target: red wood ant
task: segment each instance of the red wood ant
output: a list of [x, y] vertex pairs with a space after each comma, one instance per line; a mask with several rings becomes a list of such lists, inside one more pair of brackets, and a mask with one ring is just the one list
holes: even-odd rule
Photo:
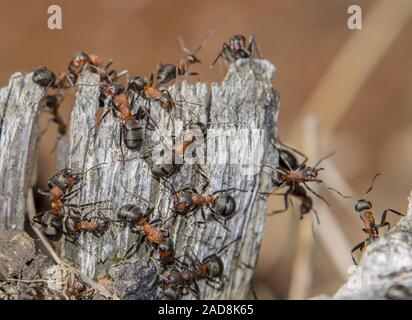
[[[318, 160], [314, 167], [311, 167], [306, 164], [308, 160], [307, 156], [295, 149], [280, 143], [280, 144], [288, 149], [280, 149], [280, 159], [279, 168], [265, 165], [278, 173], [276, 176], [272, 177], [272, 182], [277, 188], [268, 194], [280, 195], [284, 197], [284, 209], [276, 210], [270, 214], [274, 214], [284, 212], [288, 209], [289, 202], [288, 201], [290, 196], [294, 196], [300, 199], [302, 202], [300, 209], [301, 213], [301, 218], [311, 210], [313, 210], [319, 224], [319, 221], [316, 210], [313, 209], [312, 203], [312, 199], [308, 196], [306, 191], [310, 192], [330, 206], [326, 199], [313, 190], [308, 184], [310, 182], [323, 183], [318, 177], [318, 172], [325, 169], [323, 168], [319, 168], [320, 163], [324, 160], [334, 155], [336, 152], [330, 153]], [[288, 190], [284, 193], [276, 194], [275, 191], [284, 187], [287, 186]], [[303, 157], [304, 159], [300, 164], [291, 151]]]
[[131, 247], [127, 251], [124, 258], [128, 258], [133, 254], [129, 254], [132, 250], [137, 251], [143, 241], [152, 248], [150, 255], [151, 257], [155, 249], [159, 254], [159, 259], [162, 264], [170, 264], [174, 259], [174, 246], [167, 231], [156, 227], [161, 221], [161, 219], [157, 219], [150, 221], [148, 219], [155, 209], [151, 207], [147, 209], [146, 213], [143, 213], [139, 206], [132, 204], [127, 204], [118, 209], [117, 216], [119, 220], [128, 225], [132, 233], [140, 234], [140, 239]]
[[[102, 94], [110, 98], [109, 108], [101, 117], [96, 126], [105, 118], [111, 110], [113, 117], [120, 118], [121, 122], [119, 123], [120, 127], [119, 145], [123, 161], [124, 161], [124, 154], [122, 144], [124, 143], [127, 149], [134, 151], [139, 151], [143, 145], [145, 134], [140, 120], [132, 114], [128, 96], [124, 91], [124, 87], [120, 84], [116, 82], [109, 84], [103, 84], [101, 90]], [[117, 115], [116, 111], [120, 112], [120, 116]]]
[[230, 63], [231, 63], [241, 58], [250, 58], [255, 50], [260, 59], [260, 50], [258, 45], [253, 35], [249, 37], [249, 44], [247, 45], [246, 41], [246, 37], [243, 35], [235, 35], [230, 38], [228, 42], [224, 42], [222, 49], [211, 65], [212, 66], [221, 58], [223, 58]]
[[76, 209], [80, 209], [102, 203], [103, 202], [97, 202], [80, 205], [74, 205], [66, 204], [60, 208], [58, 213], [54, 210], [42, 212], [33, 217], [33, 222], [40, 224], [42, 232], [52, 241], [58, 241], [65, 235], [70, 238], [75, 244], [81, 232], [91, 232], [96, 236], [100, 237], [107, 229], [109, 219], [102, 217], [94, 217], [87, 219], [85, 217], [81, 218], [80, 212]]
[[210, 217], [219, 223], [223, 224], [224, 228], [230, 231], [226, 226], [227, 221], [231, 219], [237, 212], [236, 207], [236, 202], [233, 196], [226, 194], [232, 191], [239, 191], [246, 192], [237, 188], [229, 188], [216, 191], [209, 195], [205, 194], [210, 182], [205, 173], [198, 168], [197, 171], [207, 181], [199, 193], [195, 188], [186, 187], [176, 192], [170, 183], [166, 181], [167, 185], [169, 185], [172, 191], [171, 199], [172, 201], [174, 213], [173, 219], [175, 219], [179, 214], [187, 217], [192, 214], [200, 210], [203, 221], [198, 221], [194, 223], [199, 224], [207, 221], [204, 210], [205, 207], [209, 209], [212, 213]]
[[63, 95], [46, 95], [40, 102], [40, 104], [54, 117], [50, 120], [58, 125], [58, 133], [61, 135], [65, 135], [67, 131], [67, 126], [58, 111], [59, 108], [63, 99]]
[[[51, 202], [52, 206], [52, 212], [56, 215], [61, 214], [65, 202], [69, 200], [77, 192], [82, 188], [80, 187], [74, 190], [71, 189], [81, 181], [82, 177], [88, 172], [97, 168], [102, 165], [107, 163], [101, 163], [90, 168], [84, 172], [80, 173], [74, 173], [71, 168], [66, 168], [61, 170], [52, 177], [48, 182], [48, 190], [38, 189], [38, 193], [42, 195], [48, 196]], [[73, 205], [67, 205], [70, 206], [75, 206]]]
[[355, 211], [358, 213], [363, 225], [362, 231], [368, 236], [365, 240], [357, 244], [352, 248], [351, 252], [351, 256], [353, 261], [356, 266], [357, 264], [356, 260], [353, 254], [355, 251], [360, 250], [362, 251], [367, 244], [373, 241], [379, 237], [379, 229], [383, 227], [387, 226], [388, 230], [390, 229], [390, 223], [386, 221], [387, 213], [390, 212], [400, 216], [404, 216], [403, 214], [393, 209], [389, 208], [384, 210], [379, 224], [375, 224], [375, 220], [372, 210], [372, 203], [366, 199], [366, 195], [373, 189], [374, 183], [376, 179], [381, 173], [377, 173], [372, 179], [370, 186], [365, 193], [361, 199], [357, 199], [351, 196], [346, 196], [341, 193], [337, 190], [331, 187], [327, 188], [334, 191], [342, 197], [346, 199], [351, 199], [355, 201]]
[[213, 32], [209, 32], [198, 47], [192, 52], [187, 49], [182, 38], [178, 38], [181, 49], [187, 54], [183, 58], [179, 60], [177, 64], [160, 64], [157, 71], [156, 76], [156, 80], [157, 86], [160, 85], [165, 84], [175, 79], [180, 75], [187, 76], [197, 76], [200, 74], [193, 72], [189, 72], [189, 67], [194, 64], [202, 62], [196, 57], [196, 55], [204, 45]]
[[152, 73], [149, 80], [149, 82], [145, 77], [141, 76], [137, 76], [132, 78], [128, 81], [128, 90], [137, 93], [138, 97], [142, 97], [144, 99], [149, 103], [152, 102], [156, 102], [165, 110], [170, 113], [170, 112], [175, 106], [174, 102], [169, 91], [165, 89], [160, 89], [153, 85], [154, 81]]
[[[192, 256], [185, 254], [184, 257], [189, 261], [178, 261], [179, 268], [176, 267], [166, 271], [160, 278], [160, 282], [163, 287], [163, 291], [167, 293], [167, 295], [163, 294], [164, 297], [169, 298], [179, 297], [185, 294], [182, 290], [186, 289], [196, 297], [196, 299], [199, 299], [199, 289], [197, 281], [205, 279], [207, 284], [215, 289], [223, 290], [224, 280], [228, 278], [224, 274], [224, 266], [222, 258], [219, 255], [231, 245], [241, 239], [240, 237], [225, 245], [215, 253], [208, 256], [203, 259], [199, 259], [196, 255], [192, 253]], [[212, 283], [218, 283], [219, 287], [217, 288], [212, 285]], [[175, 292], [174, 296], [171, 292]]]

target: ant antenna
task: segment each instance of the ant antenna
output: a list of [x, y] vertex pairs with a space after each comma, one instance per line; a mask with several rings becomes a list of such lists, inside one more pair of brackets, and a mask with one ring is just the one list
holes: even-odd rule
[[319, 159], [317, 163], [315, 164], [314, 168], [317, 168], [322, 161], [333, 156], [339, 152], [340, 151], [336, 150], [334, 151], [333, 151]]
[[220, 249], [216, 252], [217, 255], [221, 253], [225, 250], [231, 245], [241, 239], [241, 236], [239, 236], [239, 237], [225, 245]]
[[374, 185], [374, 183], [376, 179], [380, 174], [381, 173], [376, 173], [374, 177], [372, 179], [370, 186], [367, 190], [364, 195], [365, 198], [367, 194], [373, 189]]
[[121, 181], [121, 185], [125, 192], [128, 194], [132, 195], [134, 197], [139, 199], [144, 202], [148, 205], [150, 205], [150, 202], [144, 198], [138, 195], [127, 190], [128, 189], [124, 186], [123, 181]]
[[332, 187], [329, 187], [328, 190], [332, 190], [336, 192], [338, 194], [343, 198], [348, 199], [352, 199], [356, 201], [358, 200], [352, 196], [346, 196], [344, 195], [339, 191]]
[[214, 30], [210, 30], [203, 39], [199, 46], [192, 52], [187, 48], [183, 39], [180, 35], [178, 38], [178, 41], [181, 48], [186, 54], [191, 55], [196, 55], [197, 52], [204, 46], [207, 41], [215, 32]]

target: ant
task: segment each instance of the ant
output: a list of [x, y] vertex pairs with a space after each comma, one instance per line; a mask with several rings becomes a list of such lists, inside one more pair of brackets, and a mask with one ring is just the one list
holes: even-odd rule
[[172, 191], [171, 199], [173, 206], [174, 214], [173, 218], [175, 219], [178, 214], [187, 216], [200, 210], [203, 221], [196, 222], [196, 224], [204, 223], [207, 220], [205, 215], [204, 208], [206, 207], [213, 213], [209, 216], [216, 221], [223, 224], [224, 228], [230, 231], [226, 226], [227, 221], [233, 217], [237, 213], [236, 208], [236, 202], [233, 196], [224, 193], [235, 191], [244, 191], [237, 188], [229, 188], [216, 191], [209, 195], [204, 194], [211, 183], [203, 171], [199, 170], [197, 171], [206, 181], [206, 182], [199, 193], [195, 188], [187, 187], [175, 192], [173, 185], [167, 182]]
[[209, 32], [198, 47], [192, 52], [188, 50], [184, 43], [183, 39], [180, 36], [178, 39], [181, 49], [187, 54], [183, 58], [179, 60], [177, 64], [160, 64], [157, 71], [156, 75], [156, 79], [157, 85], [163, 85], [175, 79], [180, 75], [187, 76], [198, 76], [199, 74], [195, 72], [189, 72], [189, 67], [194, 64], [202, 62], [196, 57], [196, 55], [204, 45], [213, 32]]
[[[81, 218], [79, 213], [76, 211], [71, 209], [67, 214], [56, 216], [53, 212], [49, 211], [38, 215], [32, 220], [35, 222], [41, 224], [43, 233], [50, 239], [53, 241], [59, 241], [63, 235], [70, 239], [72, 243], [78, 245], [77, 241], [81, 233], [88, 232], [99, 238], [107, 231], [111, 220], [105, 217], [100, 216], [87, 218]], [[75, 215], [71, 214], [75, 211]], [[92, 204], [87, 204], [88, 206]]]
[[147, 103], [154, 102], [158, 102], [161, 107], [169, 113], [170, 113], [173, 108], [174, 110], [175, 104], [169, 91], [165, 89], [160, 89], [156, 86], [154, 86], [154, 77], [152, 72], [149, 81], [143, 76], [136, 76], [132, 78], [128, 81], [128, 91], [137, 93], [138, 97], [142, 97]]
[[[279, 173], [271, 179], [273, 183], [277, 188], [269, 194], [274, 194], [275, 191], [284, 187], [287, 186], [288, 190], [284, 193], [278, 194], [284, 196], [285, 207], [280, 210], [275, 210], [270, 214], [274, 214], [284, 212], [288, 209], [288, 204], [289, 196], [295, 196], [302, 200], [301, 211], [301, 217], [312, 209], [314, 211], [319, 224], [319, 219], [316, 212], [312, 206], [312, 199], [307, 194], [307, 190], [323, 201], [329, 206], [329, 204], [326, 199], [313, 190], [308, 184], [310, 182], [322, 183], [322, 180], [318, 178], [318, 172], [324, 170], [324, 168], [319, 168], [320, 163], [324, 160], [334, 155], [336, 151], [328, 154], [317, 161], [313, 168], [307, 165], [308, 157], [296, 149], [289, 147], [279, 142], [281, 145], [290, 150], [280, 149], [280, 163], [279, 168], [263, 165]], [[304, 158], [305, 159], [299, 164], [296, 158], [291, 151], [292, 151]]]
[[223, 58], [230, 63], [232, 63], [237, 60], [241, 58], [250, 58], [255, 50], [259, 59], [260, 57], [260, 50], [258, 45], [253, 35], [249, 37], [249, 44], [247, 45], [246, 41], [246, 37], [243, 35], [235, 35], [230, 37], [229, 41], [223, 43], [223, 47], [211, 65], [214, 66], [219, 59]]
[[72, 74], [68, 73], [62, 73], [57, 76], [50, 70], [46, 67], [39, 67], [34, 71], [32, 79], [34, 83], [46, 88], [59, 89], [66, 89], [72, 86], [75, 80]]
[[63, 96], [61, 95], [47, 95], [41, 100], [40, 104], [54, 117], [50, 120], [58, 125], [58, 133], [61, 135], [65, 135], [67, 131], [67, 126], [58, 111], [59, 108], [63, 100]]
[[[224, 280], [228, 280], [224, 273], [224, 264], [222, 259], [219, 255], [234, 243], [241, 239], [239, 237], [225, 245], [215, 253], [208, 256], [203, 259], [199, 259], [193, 252], [191, 257], [185, 253], [184, 257], [190, 261], [188, 263], [184, 261], [179, 261], [180, 270], [176, 267], [166, 271], [161, 277], [161, 284], [170, 289], [175, 291], [175, 298], [183, 295], [183, 289], [187, 289], [199, 300], [199, 287], [196, 281], [206, 279], [206, 284], [217, 290], [223, 290]], [[217, 288], [212, 285], [212, 283], [219, 283], [219, 287]], [[174, 297], [169, 293], [164, 297], [169, 298]]]
[[362, 229], [364, 233], [366, 233], [367, 237], [365, 240], [357, 244], [352, 248], [351, 252], [351, 256], [353, 261], [356, 266], [357, 264], [356, 260], [354, 256], [354, 252], [358, 250], [362, 251], [368, 243], [373, 241], [379, 237], [379, 229], [386, 226], [388, 231], [390, 228], [390, 223], [386, 221], [387, 213], [390, 212], [400, 216], [404, 216], [403, 214], [393, 209], [389, 208], [384, 210], [379, 224], [375, 224], [375, 220], [372, 210], [372, 203], [365, 198], [367, 194], [372, 191], [376, 179], [381, 173], [377, 173], [372, 179], [370, 186], [365, 193], [361, 199], [357, 199], [351, 196], [346, 196], [341, 193], [337, 190], [331, 187], [327, 188], [334, 191], [342, 197], [346, 199], [350, 199], [355, 200], [355, 210], [359, 215], [364, 227]]
[[150, 255], [151, 258], [155, 249], [159, 254], [159, 259], [162, 264], [168, 264], [174, 260], [174, 246], [167, 231], [166, 231], [155, 226], [161, 222], [161, 219], [157, 219], [150, 221], [148, 221], [149, 216], [153, 213], [154, 209], [153, 207], [148, 208], [144, 214], [139, 206], [132, 204], [127, 204], [118, 209], [117, 216], [119, 220], [128, 225], [132, 233], [136, 233], [141, 235], [140, 239], [131, 247], [127, 251], [123, 259], [128, 258], [133, 254], [129, 254], [134, 248], [134, 252], [136, 252], [144, 240], [146, 244], [152, 248]]
[[[143, 145], [145, 134], [140, 120], [140, 116], [137, 117], [132, 114], [128, 96], [125, 92], [125, 88], [120, 84], [116, 82], [109, 84], [103, 84], [101, 90], [102, 94], [110, 99], [109, 108], [101, 117], [96, 126], [98, 126], [111, 110], [113, 117], [121, 119], [120, 126], [119, 144], [123, 162], [124, 160], [124, 155], [122, 146], [123, 142], [127, 149], [134, 151], [139, 151]], [[118, 111], [120, 116], [115, 112]]]
[[[56, 173], [48, 182], [48, 190], [38, 189], [38, 193], [42, 195], [48, 196], [52, 204], [52, 211], [55, 215], [59, 215], [62, 211], [64, 203], [77, 192], [82, 188], [80, 187], [74, 190], [71, 189], [81, 181], [82, 177], [88, 172], [95, 169], [100, 166], [107, 163], [102, 163], [97, 165], [96, 165], [81, 173], [73, 173], [71, 168], [65, 168]], [[75, 206], [73, 205], [67, 205], [70, 206]]]
[[[161, 146], [156, 146], [145, 151], [142, 158], [147, 161], [150, 167], [152, 174], [157, 178], [165, 180], [180, 171], [183, 165], [183, 160], [186, 150], [197, 141], [199, 143], [205, 142], [208, 126], [200, 122], [195, 123], [190, 123], [183, 128], [183, 133], [187, 132], [190, 134], [190, 138], [186, 140], [186, 136], [184, 136], [184, 141], [178, 144], [173, 140], [174, 145], [171, 151], [165, 155], [163, 148], [160, 152], [161, 159], [157, 160], [152, 158], [151, 150], [158, 148]], [[182, 161], [177, 161], [178, 158]]]
[[65, 217], [64, 222], [65, 231], [68, 236], [72, 238], [76, 242], [82, 233], [92, 233], [95, 237], [99, 238], [103, 236], [108, 229], [112, 220], [106, 217], [102, 216], [87, 217], [82, 217], [76, 214], [77, 215], [70, 215]]
[[[312, 210], [315, 214], [318, 224], [319, 220], [317, 212], [313, 207], [313, 203], [312, 198], [308, 196], [305, 188], [299, 184], [295, 185], [289, 185], [287, 191], [283, 193], [269, 193], [272, 194], [279, 195], [284, 197], [284, 208], [282, 209], [272, 211], [270, 214], [271, 215], [284, 212], [288, 210], [289, 206], [289, 197], [293, 196], [301, 200], [300, 211], [300, 219], [303, 219], [303, 216]], [[284, 171], [288, 170], [288, 166], [295, 171], [298, 167], [298, 162], [295, 156], [291, 152], [286, 149], [279, 149], [280, 156], [279, 163], [279, 168]], [[282, 181], [278, 179], [278, 177], [274, 175], [272, 178], [272, 183], [278, 188], [282, 186]]]

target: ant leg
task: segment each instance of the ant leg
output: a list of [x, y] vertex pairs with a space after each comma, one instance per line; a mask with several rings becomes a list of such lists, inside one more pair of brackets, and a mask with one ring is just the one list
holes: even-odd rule
[[48, 190], [44, 190], [39, 188], [37, 191], [37, 193], [45, 196], [50, 196], [50, 191]]
[[253, 35], [249, 37], [249, 43], [248, 50], [252, 56], [253, 51], [256, 51], [256, 54], [259, 60], [260, 59], [262, 58], [261, 50], [259, 45], [256, 40], [256, 39]]
[[125, 158], [123, 150], [123, 126], [120, 122], [119, 124], [119, 130], [120, 128], [119, 138], [119, 147], [121, 152], [121, 156], [122, 168], [124, 171], [125, 162]]
[[227, 47], [226, 43], [225, 45], [224, 43], [223, 47], [215, 59], [210, 66], [211, 67], [213, 67], [217, 62], [223, 55], [223, 52]]
[[330, 207], [330, 205], [326, 199], [317, 193], [312, 189], [309, 187], [307, 183], [303, 182], [303, 183], [307, 189], [317, 197], [323, 201], [324, 201], [325, 204], [329, 207]]
[[[137, 243], [136, 243], [132, 245], [127, 251], [121, 260], [124, 261], [122, 260], [129, 259], [135, 252], [136, 254], [137, 248]], [[131, 254], [130, 254], [133, 249], [134, 249], [134, 252]]]
[[382, 225], [386, 223], [387, 212], [391, 212], [400, 216], [404, 216], [405, 215], [395, 210], [388, 208], [386, 209], [385, 209], [382, 215], [381, 222], [379, 226], [384, 226]]
[[282, 213], [288, 210], [289, 206], [289, 192], [285, 192], [287, 193], [281, 194], [278, 195], [283, 195], [284, 199], [284, 208], [282, 209], [275, 210], [268, 214], [268, 215], [272, 215], [280, 213]]
[[363, 241], [354, 246], [351, 251], [351, 256], [353, 261], [355, 265], [359, 265], [358, 264], [353, 254], [354, 252], [358, 250], [362, 251], [365, 246], [365, 244], [366, 240]]
[[44, 211], [39, 213], [32, 218], [32, 221], [39, 224], [42, 224], [41, 219], [46, 213], [53, 212], [49, 210], [50, 211]]
[[298, 167], [300, 168], [308, 161], [308, 157], [304, 154], [298, 150], [292, 147], [288, 146], [284, 144], [278, 139], [278, 143], [282, 146], [294, 152], [302, 157], [303, 157], [304, 160], [302, 162]]

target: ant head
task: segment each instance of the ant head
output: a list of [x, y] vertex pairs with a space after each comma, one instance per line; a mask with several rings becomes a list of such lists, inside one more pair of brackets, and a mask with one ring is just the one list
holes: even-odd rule
[[128, 81], [128, 91], [129, 89], [136, 92], [140, 92], [144, 90], [147, 85], [149, 84], [147, 79], [145, 77], [141, 76], [137, 76], [132, 78]]
[[319, 179], [318, 178], [318, 172], [325, 169], [321, 168], [318, 168], [314, 167], [304, 166], [303, 170], [305, 178], [306, 181], [311, 182], [316, 182], [320, 183], [323, 181]]
[[174, 246], [172, 241], [170, 238], [166, 238], [166, 240], [160, 244], [159, 245], [159, 251], [164, 253], [169, 257], [174, 254]]
[[229, 41], [229, 45], [232, 51], [239, 51], [244, 48], [246, 44], [246, 40], [245, 36], [241, 35], [235, 35], [231, 37]]
[[222, 276], [224, 269], [223, 261], [222, 260], [218, 255], [214, 254], [210, 256], [204, 259], [202, 263], [206, 268], [207, 275], [213, 278], [218, 278]]
[[162, 276], [162, 279], [165, 283], [170, 284], [176, 284], [180, 283], [182, 279], [181, 274], [175, 267], [164, 272]]
[[371, 202], [364, 199], [360, 199], [362, 200], [358, 200], [355, 205], [355, 209], [357, 212], [361, 212], [365, 210], [370, 210], [372, 208], [372, 204]]
[[234, 198], [230, 195], [221, 194], [217, 196], [216, 196], [214, 200], [214, 208], [217, 213], [223, 218], [225, 219], [229, 219], [235, 213], [236, 207], [236, 203]]
[[89, 53], [88, 58], [93, 65], [98, 67], [103, 65], [103, 61], [101, 57], [95, 54], [90, 54]]
[[97, 217], [94, 219], [96, 223], [96, 229], [101, 232], [105, 232], [109, 227], [110, 223], [110, 220], [108, 218], [102, 217]]
[[34, 71], [33, 76], [33, 82], [41, 86], [46, 87], [53, 85], [56, 80], [56, 77], [54, 73], [50, 70], [45, 67], [41, 67]]
[[119, 83], [115, 82], [114, 82], [110, 84], [103, 84], [102, 87], [102, 92], [107, 95], [112, 97], [117, 95], [121, 93], [125, 90], [124, 86]]
[[201, 61], [193, 54], [188, 54], [186, 57], [187, 62], [190, 64], [201, 63]]
[[72, 60], [73, 64], [77, 67], [85, 65], [89, 60], [90, 59], [88, 54], [85, 52], [82, 51], [75, 54]]
[[181, 191], [173, 195], [172, 199], [174, 206], [175, 211], [179, 213], [184, 213], [188, 211], [192, 208], [192, 193], [189, 191]]
[[192, 270], [186, 269], [181, 272], [181, 279], [185, 282], [192, 282], [195, 277], [195, 273]]
[[63, 191], [66, 191], [70, 186], [65, 176], [63, 175], [57, 175], [51, 178], [51, 180], [52, 184], [56, 186]]

